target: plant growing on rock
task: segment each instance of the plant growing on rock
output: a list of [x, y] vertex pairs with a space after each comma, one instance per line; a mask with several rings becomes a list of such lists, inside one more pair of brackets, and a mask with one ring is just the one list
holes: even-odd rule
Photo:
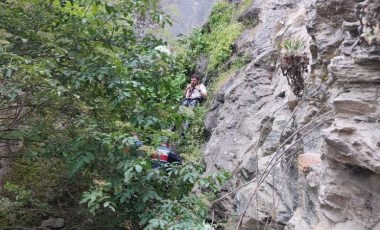
[[287, 53], [294, 54], [295, 54], [304, 48], [304, 44], [303, 40], [299, 39], [294, 39], [296, 40], [286, 40], [283, 45], [283, 46]]
[[304, 86], [304, 82], [303, 73], [308, 73], [308, 66], [310, 60], [306, 53], [302, 53], [304, 46], [304, 41], [300, 39], [296, 39], [294, 40], [286, 40], [283, 45], [285, 51], [280, 59], [280, 66], [282, 73], [287, 79], [288, 83], [291, 88], [293, 93], [298, 97], [301, 98], [303, 93]]
[[182, 48], [178, 54], [177, 52], [178, 61], [183, 64], [184, 68], [189, 72], [193, 71], [196, 65], [194, 61], [196, 59], [201, 55], [205, 55], [208, 61], [207, 70], [209, 72], [213, 72], [218, 71], [221, 66], [228, 60], [232, 53], [233, 42], [238, 38], [242, 31], [243, 27], [242, 23], [239, 23], [235, 18], [237, 9], [236, 6], [226, 1], [218, 1], [213, 8], [208, 23], [204, 26], [202, 30], [197, 30], [181, 41]]

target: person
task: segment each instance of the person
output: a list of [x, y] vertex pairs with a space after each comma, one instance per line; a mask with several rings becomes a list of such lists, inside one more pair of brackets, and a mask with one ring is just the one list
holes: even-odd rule
[[185, 99], [182, 104], [183, 105], [187, 107], [194, 107], [207, 98], [207, 91], [205, 86], [200, 82], [200, 77], [199, 79], [198, 75], [195, 74], [191, 76], [191, 79], [190, 84], [188, 84], [184, 92]]
[[162, 142], [160, 146], [158, 147], [157, 147], [156, 151], [152, 156], [153, 164], [153, 168], [159, 168], [166, 164], [176, 163], [175, 162], [182, 164], [182, 159], [176, 154], [172, 151], [168, 142]]

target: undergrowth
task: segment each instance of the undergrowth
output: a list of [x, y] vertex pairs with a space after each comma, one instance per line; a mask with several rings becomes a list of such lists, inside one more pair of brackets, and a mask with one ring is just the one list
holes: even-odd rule
[[196, 30], [187, 37], [179, 41], [179, 45], [176, 49], [180, 52], [177, 53], [178, 61], [182, 63], [184, 67], [189, 73], [193, 71], [196, 65], [196, 61], [201, 55], [205, 55], [208, 61], [207, 72], [217, 72], [224, 62], [228, 60], [232, 53], [232, 44], [240, 35], [243, 29], [243, 25], [237, 21], [237, 16], [239, 8], [233, 4], [231, 4], [226, 1], [218, 1], [213, 8], [208, 23], [201, 29]]
[[246, 56], [242, 56], [234, 59], [228, 67], [223, 69], [218, 73], [218, 77], [213, 79], [210, 85], [209, 91], [212, 98], [219, 92], [224, 85], [226, 85], [233, 75], [234, 75], [239, 71], [245, 66], [248, 59], [248, 57]]
[[204, 106], [200, 106], [193, 109], [188, 115], [188, 119], [190, 124], [187, 130], [186, 130], [184, 138], [180, 139], [180, 149], [183, 157], [185, 161], [190, 162], [196, 162], [200, 163], [202, 159], [201, 146], [206, 140], [205, 132], [204, 127], [204, 119], [208, 109]]
[[[175, 45], [177, 61], [182, 64], [188, 75], [194, 72], [197, 64], [197, 60], [202, 56], [207, 59], [207, 69], [203, 81], [207, 80], [207, 85], [209, 97], [207, 101], [202, 105], [194, 110], [192, 114], [188, 117], [191, 125], [186, 132], [186, 137], [180, 140], [180, 149], [184, 156], [185, 160], [198, 162], [202, 161], [201, 146], [207, 140], [206, 133], [204, 129], [204, 120], [207, 112], [207, 108], [212, 103], [212, 99], [216, 94], [230, 79], [236, 72], [245, 66], [250, 59], [248, 55], [232, 56], [233, 50], [233, 43], [240, 35], [244, 28], [243, 24], [238, 22], [238, 17], [252, 2], [252, 0], [244, 0], [238, 4], [232, 4], [227, 1], [220, 1], [215, 4], [211, 12], [208, 23], [203, 28], [193, 31], [189, 36], [182, 39]], [[208, 75], [217, 76], [208, 80]]]
[[208, 37], [209, 45], [207, 50], [209, 54], [209, 59], [208, 70], [210, 71], [217, 70], [218, 67], [231, 56], [232, 50], [232, 44], [238, 37], [241, 33], [242, 28], [241, 24], [237, 23], [226, 25], [222, 25], [215, 29]]
[[90, 226], [92, 221], [103, 225], [106, 218], [102, 219], [92, 216], [86, 208], [80, 206], [78, 201], [83, 191], [87, 189], [88, 179], [84, 178], [79, 175], [75, 178], [69, 177], [67, 168], [62, 160], [56, 159], [28, 159], [22, 158], [16, 159], [12, 162], [12, 171], [6, 175], [2, 193], [2, 197], [0, 200], [0, 226], [16, 226], [20, 227], [27, 226], [40, 226], [41, 220], [53, 217], [59, 217], [64, 218], [66, 222], [65, 226], [69, 229], [82, 228], [86, 228]]
[[[179, 41], [179, 45], [175, 47], [176, 53], [176, 63], [170, 67], [177, 68], [182, 75], [193, 73], [198, 57], [204, 54], [208, 60], [207, 71], [219, 76], [208, 85], [210, 97], [205, 104], [196, 108], [188, 117], [190, 125], [185, 134], [184, 138], [180, 138], [180, 151], [186, 163], [183, 169], [175, 166], [171, 169], [174, 176], [167, 175], [162, 172], [153, 170], [148, 162], [149, 158], [138, 157], [135, 161], [131, 161], [127, 156], [117, 152], [125, 162], [117, 161], [106, 164], [104, 156], [100, 155], [95, 164], [90, 167], [82, 162], [93, 161], [84, 154], [81, 162], [87, 167], [82, 170], [82, 175], [87, 174], [87, 178], [82, 178], [80, 173], [76, 174], [78, 178], [71, 177], [67, 174], [70, 170], [64, 166], [64, 163], [54, 159], [33, 161], [22, 160], [16, 160], [12, 172], [6, 180], [8, 182], [4, 188], [7, 196], [0, 201], [0, 224], [15, 226], [20, 219], [24, 226], [39, 226], [41, 220], [53, 217], [62, 217], [66, 220], [79, 225], [66, 227], [84, 229], [89, 226], [101, 226], [105, 229], [115, 229], [117, 224], [123, 222], [127, 224], [130, 222], [136, 226], [144, 226], [149, 229], [165, 229], [173, 223], [189, 226], [201, 226], [201, 220], [207, 216], [206, 202], [192, 195], [187, 195], [196, 182], [215, 193], [228, 178], [227, 174], [216, 175], [211, 178], [202, 178], [203, 169], [192, 163], [201, 163], [202, 159], [201, 149], [202, 145], [207, 139], [204, 127], [204, 121], [207, 110], [206, 105], [212, 102], [212, 96], [224, 85], [228, 82], [232, 74], [244, 66], [246, 57], [236, 57], [227, 68], [225, 64], [232, 55], [232, 43], [236, 40], [243, 30], [243, 25], [237, 21], [237, 16], [250, 1], [244, 0], [238, 7], [225, 1], [220, 1], [214, 6], [208, 24], [204, 28], [195, 31], [188, 37]], [[108, 172], [101, 181], [113, 181], [106, 185], [101, 196], [97, 193], [100, 188], [96, 183], [92, 183], [92, 179], [100, 177], [104, 172]], [[90, 216], [89, 210], [92, 204], [100, 206], [97, 217]], [[81, 197], [89, 204], [87, 208], [78, 204]], [[116, 165], [124, 163], [123, 167], [115, 167], [111, 170], [102, 168]], [[111, 208], [116, 207], [116, 213], [106, 212], [107, 207]], [[89, 184], [95, 184], [93, 188], [82, 196], [83, 192], [89, 189]], [[127, 216], [133, 216], [137, 220], [127, 221]], [[106, 144], [110, 148], [116, 146], [112, 143]], [[173, 188], [169, 195], [168, 186]], [[174, 84], [170, 82], [167, 87]]]

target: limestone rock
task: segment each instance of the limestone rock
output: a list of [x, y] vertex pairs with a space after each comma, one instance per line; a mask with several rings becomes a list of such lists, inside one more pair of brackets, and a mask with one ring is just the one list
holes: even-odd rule
[[264, 155], [269, 155], [275, 152], [282, 142], [286, 140], [291, 134], [293, 130], [290, 128], [292, 123], [292, 119], [289, 112], [288, 114], [286, 110], [285, 111], [281, 111], [279, 115], [275, 116], [274, 120], [272, 124], [270, 133], [266, 136], [265, 140], [262, 146]]
[[239, 22], [243, 22], [244, 24], [252, 27], [256, 26], [259, 22], [259, 16], [261, 9], [256, 7], [252, 6], [242, 13], [242, 15], [240, 15], [238, 20]]
[[337, 78], [338, 82], [342, 83], [346, 82], [350, 83], [361, 82], [365, 83], [372, 82], [380, 82], [380, 77], [379, 73], [380, 69], [380, 65], [363, 66], [356, 64], [354, 59], [343, 56], [337, 56], [332, 59], [330, 64], [328, 68], [331, 73]]
[[[206, 74], [207, 69], [208, 65], [208, 59], [203, 55], [201, 55], [197, 62], [195, 70], [196, 73], [202, 77], [204, 77]], [[205, 82], [207, 80], [209, 80], [203, 78], [202, 81]]]
[[322, 161], [321, 160], [319, 155], [315, 154], [303, 154], [298, 156], [298, 165], [299, 169], [303, 172], [308, 172], [313, 167], [315, 167], [321, 164]]
[[291, 111], [293, 111], [299, 103], [300, 100], [293, 94], [289, 94], [287, 101], [288, 106]]
[[192, 1], [172, 0], [160, 0], [160, 7], [168, 14], [172, 16], [173, 22], [173, 26], [165, 26], [170, 32], [171, 36], [175, 38], [176, 36], [189, 34], [194, 28], [200, 27], [206, 22], [207, 18], [211, 12], [212, 7], [215, 1], [213, 0], [196, 0]]
[[[363, 22], [361, 16], [365, 5], [379, 0], [316, 0], [276, 1], [255, 0], [245, 13], [238, 20], [258, 21], [254, 28], [247, 28], [236, 43], [237, 53], [249, 53], [253, 60], [238, 72], [218, 94], [207, 116], [206, 123], [210, 133], [209, 140], [204, 149], [204, 156], [207, 174], [222, 169], [232, 172], [234, 179], [226, 189], [231, 190], [243, 186], [229, 196], [224, 211], [240, 215], [244, 213], [243, 229], [265, 228], [270, 229], [308, 229], [312, 230], [329, 229], [377, 229], [380, 225], [380, 119], [380, 44], [362, 42]], [[295, 98], [278, 66], [284, 40], [302, 38], [305, 46], [304, 50], [312, 60], [304, 79], [306, 88], [302, 99]]]
[[364, 123], [359, 125], [347, 120], [343, 121], [339, 120], [334, 126], [329, 129], [325, 130], [325, 137], [327, 148], [326, 157], [332, 158], [346, 164], [351, 164], [360, 166], [364, 168], [367, 168], [375, 172], [380, 174], [380, 154], [379, 156], [380, 148], [377, 143], [380, 139], [380, 132], [373, 132], [374, 129], [379, 131], [380, 127], [380, 124]]

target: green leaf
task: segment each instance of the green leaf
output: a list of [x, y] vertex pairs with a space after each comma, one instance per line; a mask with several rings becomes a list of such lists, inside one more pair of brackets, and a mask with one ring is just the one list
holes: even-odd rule
[[113, 6], [109, 3], [105, 3], [105, 8], [107, 13], [110, 14], [113, 12]]
[[84, 165], [84, 161], [83, 158], [80, 158], [75, 164], [73, 170], [71, 170], [75, 173], [79, 171]]
[[6, 77], [10, 78], [12, 76], [12, 72], [13, 72], [11, 68], [8, 68], [6, 72]]
[[156, 193], [154, 190], [149, 190], [143, 195], [142, 200], [145, 203], [149, 200], [157, 199], [158, 197], [157, 191]]
[[131, 179], [134, 175], [133, 168], [129, 168], [124, 174], [124, 181], [125, 183], [129, 183]]
[[136, 172], [141, 173], [142, 171], [142, 166], [140, 165], [135, 165]]
[[86, 157], [88, 156], [83, 156], [82, 158], [84, 162], [88, 164], [89, 163], [91, 162], [90, 158]]
[[151, 216], [146, 216], [148, 215], [144, 216], [141, 218], [139, 223], [141, 223], [139, 224], [143, 226], [146, 225], [148, 223], [151, 218]]

